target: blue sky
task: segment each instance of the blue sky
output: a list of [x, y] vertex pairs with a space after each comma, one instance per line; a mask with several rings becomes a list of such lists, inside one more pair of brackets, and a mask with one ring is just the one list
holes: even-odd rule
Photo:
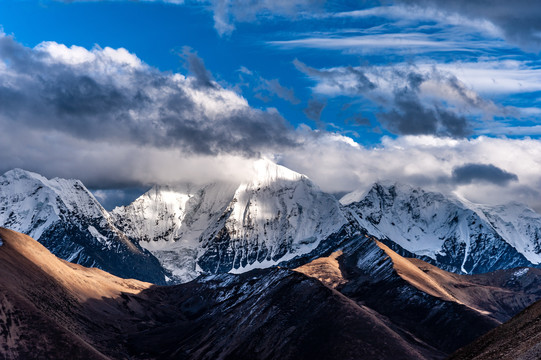
[[[487, 9], [481, 1], [398, 0], [394, 1], [202, 1], [5, 1], [0, 2], [0, 24], [3, 29], [0, 55], [0, 125], [12, 133], [3, 143], [2, 170], [20, 166], [50, 176], [78, 177], [113, 204], [151, 184], [180, 180], [205, 181], [233, 177], [230, 167], [242, 167], [245, 161], [264, 155], [311, 177], [326, 191], [342, 192], [368, 186], [371, 181], [388, 178], [457, 193], [484, 202], [498, 194], [497, 201], [519, 200], [540, 207], [529, 199], [541, 191], [538, 163], [541, 107], [541, 5], [525, 0], [515, 2], [495, 1]], [[476, 174], [468, 183], [454, 181], [454, 174], [467, 167]], [[201, 165], [214, 162], [216, 171], [201, 170]]]

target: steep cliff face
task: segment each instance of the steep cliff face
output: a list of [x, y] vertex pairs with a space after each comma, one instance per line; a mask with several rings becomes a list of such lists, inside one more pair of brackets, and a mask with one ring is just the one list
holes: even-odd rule
[[79, 180], [55, 179], [47, 179], [37, 174], [19, 169], [15, 169], [6, 173], [0, 177], [0, 225], [29, 235], [37, 239], [53, 253], [63, 259], [89, 267], [97, 267], [123, 277], [135, 278], [158, 283], [164, 283], [165, 278], [163, 270], [156, 258], [128, 238], [114, 225], [111, 217]]
[[[535, 213], [526, 211], [511, 211], [512, 205], [495, 208], [477, 206], [454, 197], [447, 197], [439, 193], [429, 192], [407, 185], [389, 184], [375, 184], [367, 193], [351, 193], [341, 199], [342, 204], [347, 206], [360, 226], [366, 228], [369, 233], [383, 240], [394, 249], [400, 252], [412, 254], [435, 263], [451, 271], [466, 273], [480, 273], [521, 266], [539, 265], [539, 254], [535, 252], [539, 247], [539, 236], [541, 225]], [[520, 232], [524, 234], [519, 237], [515, 236]]]

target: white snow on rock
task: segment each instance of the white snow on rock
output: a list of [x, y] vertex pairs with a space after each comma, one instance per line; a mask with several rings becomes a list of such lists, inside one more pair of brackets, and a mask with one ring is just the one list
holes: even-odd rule
[[[230, 248], [234, 256], [233, 262], [241, 265], [230, 269], [240, 272], [259, 267], [265, 267], [314, 249], [320, 241], [336, 231], [346, 222], [339, 203], [333, 196], [324, 193], [305, 176], [278, 165], [269, 160], [263, 159], [254, 162], [254, 172], [242, 183], [217, 183], [201, 186], [186, 184], [171, 186], [156, 186], [128, 206], [117, 208], [112, 212], [118, 226], [129, 236], [140, 240], [140, 244], [154, 254], [169, 271], [181, 281], [191, 280], [200, 273], [197, 261], [208, 249], [213, 248], [216, 237], [228, 235]], [[266, 253], [258, 253], [256, 248]], [[248, 258], [252, 253], [254, 258]]]
[[[340, 202], [349, 208], [359, 225], [367, 229], [370, 234], [379, 238], [391, 240], [409, 252], [436, 260], [438, 256], [457, 256], [460, 252], [460, 262], [455, 265], [465, 273], [471, 271], [465, 267], [468, 262], [470, 268], [479, 264], [483, 257], [489, 256], [489, 247], [499, 250], [498, 242], [506, 242], [533, 264], [541, 264], [541, 216], [525, 206], [517, 203], [493, 207], [474, 204], [456, 196], [424, 191], [420, 188], [398, 183], [384, 182], [375, 184], [367, 192], [356, 191], [344, 196]], [[486, 249], [487, 254], [479, 254]], [[504, 257], [503, 253], [497, 255]]]
[[43, 232], [52, 224], [60, 219], [63, 213], [72, 212], [88, 218], [109, 217], [106, 212], [94, 197], [79, 180], [71, 180], [57, 178], [49, 179], [35, 173], [19, 169], [13, 169], [0, 177], [0, 225], [26, 234], [38, 240]]

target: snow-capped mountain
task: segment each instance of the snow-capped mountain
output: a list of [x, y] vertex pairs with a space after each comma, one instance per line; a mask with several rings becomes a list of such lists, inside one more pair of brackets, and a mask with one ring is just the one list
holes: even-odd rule
[[537, 213], [523, 204], [514, 202], [506, 205], [496, 206], [491, 206], [477, 205], [477, 213], [482, 213], [497, 232], [504, 238], [506, 242], [513, 246], [531, 262], [535, 264], [541, 264], [541, 215]]
[[0, 177], [0, 226], [27, 234], [39, 241], [60, 258], [89, 267], [97, 267], [119, 276], [139, 279], [159, 283], [164, 283], [164, 272], [156, 258], [133, 242], [114, 226], [111, 216], [104, 209], [80, 181], [55, 178], [48, 179], [38, 174], [15, 168]]
[[467, 273], [479, 273], [520, 266], [540, 265], [541, 261], [539, 235], [541, 231], [541, 216], [521, 205], [514, 204], [496, 207], [480, 206], [472, 204], [462, 199], [401, 184], [393, 183], [380, 184], [376, 183], [366, 193], [356, 192], [345, 195], [340, 202], [348, 208], [360, 226], [366, 228], [370, 234], [383, 240], [399, 252], [413, 254], [426, 260], [430, 260], [451, 271]]
[[188, 281], [202, 272], [213, 273], [232, 271], [242, 272], [253, 268], [270, 266], [277, 263], [311, 251], [323, 240], [339, 230], [348, 222], [339, 203], [333, 196], [323, 192], [305, 176], [264, 159], [254, 162], [254, 172], [242, 183], [218, 183], [202, 186], [185, 185], [155, 187], [128, 206], [115, 209], [112, 213], [119, 228], [159, 258], [165, 268], [171, 271], [176, 281]]
[[400, 184], [376, 184], [366, 193], [354, 192], [343, 197], [340, 204], [332, 195], [324, 193], [307, 177], [267, 160], [258, 160], [244, 181], [215, 183], [203, 185], [179, 184], [172, 186], [155, 186], [131, 204], [108, 213], [79, 180], [47, 179], [37, 174], [17, 169], [8, 172], [0, 178], [0, 225], [29, 235], [37, 239], [59, 257], [87, 266], [96, 266], [119, 276], [136, 278], [156, 283], [189, 281], [203, 273], [239, 272], [281, 264], [299, 265], [340, 248], [344, 242], [355, 236], [375, 236], [403, 255], [419, 257], [453, 272], [478, 273], [520, 266], [538, 266], [541, 262], [541, 215], [519, 204], [492, 207], [473, 204], [457, 197], [447, 196]]
[[196, 262], [201, 238], [217, 224], [228, 205], [233, 199], [236, 185], [227, 183], [221, 183], [202, 186], [196, 186], [189, 184], [182, 184], [175, 186], [155, 186], [128, 206], [115, 208], [111, 213], [117, 226], [125, 232], [130, 238], [137, 239], [140, 245], [153, 253], [173, 277], [172, 281], [186, 282], [193, 279], [200, 273]]

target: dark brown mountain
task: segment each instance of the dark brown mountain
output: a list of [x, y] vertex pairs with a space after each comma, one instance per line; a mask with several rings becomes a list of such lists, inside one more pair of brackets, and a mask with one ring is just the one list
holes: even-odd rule
[[109, 331], [96, 325], [94, 321], [110, 314], [112, 318], [119, 313], [115, 299], [122, 294], [137, 293], [152, 285], [134, 280], [124, 280], [97, 269], [90, 269], [58, 259], [36, 241], [25, 235], [0, 228], [0, 238], [2, 242], [0, 249], [0, 358], [11, 359], [107, 359], [94, 345], [100, 337], [104, 340], [103, 346], [107, 346], [107, 334], [99, 335], [102, 330]]
[[509, 360], [536, 360], [541, 359], [541, 302], [536, 302], [504, 324], [489, 332], [472, 343], [453, 354], [448, 360], [490, 360], [494, 359]]
[[226, 274], [201, 277], [187, 284], [163, 287], [137, 281], [121, 279], [96, 269], [89, 269], [57, 259], [38, 243], [24, 235], [0, 227], [0, 358], [9, 359], [335, 359], [443, 359], [447, 354], [483, 334], [538, 297], [540, 275], [533, 270], [518, 270], [483, 276], [466, 277], [447, 273], [417, 260], [404, 259], [370, 238], [359, 236], [341, 245], [341, 252], [327, 258], [318, 259], [295, 271], [282, 268], [261, 269], [238, 275]]
[[38, 243], [27, 236], [1, 228], [0, 234], [3, 244], [0, 249], [0, 355], [7, 359], [121, 359], [315, 359], [427, 359], [437, 352], [418, 342], [407, 341], [390, 328], [384, 319], [371, 309], [359, 305], [338, 292], [305, 275], [285, 269], [268, 269], [242, 274], [213, 276], [179, 286], [159, 287], [133, 280], [123, 280], [96, 269], [88, 269], [59, 260]]
[[507, 320], [533, 302], [541, 298], [541, 273], [540, 269], [521, 268], [476, 275], [460, 275], [447, 272], [418, 259], [407, 259], [400, 256], [383, 244], [372, 238], [364, 236], [343, 243], [340, 251], [327, 258], [320, 258], [296, 270], [314, 277], [358, 303], [367, 306], [388, 318], [393, 325], [398, 326], [414, 337], [445, 353], [450, 353], [472, 341]]

